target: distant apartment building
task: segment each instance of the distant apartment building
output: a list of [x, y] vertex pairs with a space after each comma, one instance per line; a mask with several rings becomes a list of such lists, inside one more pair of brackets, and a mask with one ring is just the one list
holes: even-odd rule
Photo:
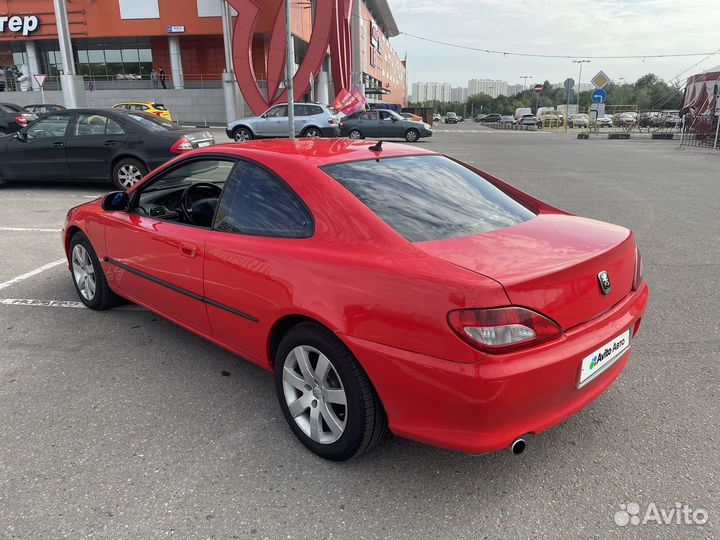
[[486, 79], [470, 79], [468, 83], [467, 95], [470, 96], [480, 94], [485, 94], [494, 98], [503, 95], [508, 95], [508, 85], [506, 81]]
[[451, 101], [451, 87], [449, 83], [426, 82], [412, 83], [412, 97], [414, 102], [418, 103], [422, 102], [435, 101], [447, 102]]
[[523, 84], [511, 84], [513, 85], [508, 85], [507, 90], [507, 96], [514, 96], [520, 93], [525, 89]]
[[461, 87], [455, 87], [451, 89], [450, 100], [451, 102], [455, 102], [464, 103], [467, 99], [467, 88]]

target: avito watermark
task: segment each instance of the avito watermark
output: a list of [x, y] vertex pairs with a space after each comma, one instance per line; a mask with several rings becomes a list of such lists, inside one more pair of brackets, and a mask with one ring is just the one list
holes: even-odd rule
[[639, 504], [633, 501], [626, 504], [620, 504], [620, 510], [615, 513], [614, 518], [615, 524], [621, 527], [629, 525], [633, 526], [650, 524], [665, 525], [703, 525], [710, 519], [707, 510], [700, 508], [694, 509], [687, 504], [677, 503], [672, 507], [668, 509], [664, 508], [659, 508], [655, 503], [651, 502], [647, 507], [643, 513]]

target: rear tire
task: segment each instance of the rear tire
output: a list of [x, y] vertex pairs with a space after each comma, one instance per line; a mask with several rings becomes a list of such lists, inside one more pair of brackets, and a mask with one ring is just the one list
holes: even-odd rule
[[112, 181], [119, 190], [126, 191], [142, 179], [147, 174], [148, 170], [144, 164], [138, 160], [133, 158], [123, 158], [114, 165], [112, 173]]
[[420, 137], [418, 130], [414, 129], [408, 129], [405, 134], [405, 138], [407, 142], [416, 142]]
[[254, 139], [253, 138], [253, 133], [246, 127], [241, 126], [236, 128], [233, 132], [233, 137], [234, 141], [238, 142], [242, 142]]
[[275, 371], [274, 378], [277, 397], [282, 411], [289, 426], [298, 439], [310, 450], [319, 456], [332, 461], [343, 461], [369, 451], [379, 443], [387, 433], [387, 419], [381, 403], [368, 377], [351, 352], [334, 333], [319, 325], [307, 321], [298, 325], [289, 330], [281, 340], [274, 359]]
[[301, 136], [305, 138], [318, 138], [322, 137], [322, 133], [318, 128], [314, 127], [309, 127], [303, 132]]
[[351, 129], [349, 133], [349, 138], [355, 140], [359, 140], [364, 138], [362, 134], [359, 130], [355, 129]]
[[85, 306], [94, 310], [104, 310], [118, 304], [121, 300], [109, 287], [100, 263], [93, 247], [87, 236], [83, 232], [78, 232], [73, 235], [70, 244], [70, 261], [71, 273], [77, 294]]

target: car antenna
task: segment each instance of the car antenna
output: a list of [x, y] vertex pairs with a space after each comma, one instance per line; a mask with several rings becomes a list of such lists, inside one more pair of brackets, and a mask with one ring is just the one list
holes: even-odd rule
[[382, 146], [383, 141], [381, 140], [379, 140], [376, 144], [369, 147], [370, 150], [377, 152], [381, 152], [383, 151]]

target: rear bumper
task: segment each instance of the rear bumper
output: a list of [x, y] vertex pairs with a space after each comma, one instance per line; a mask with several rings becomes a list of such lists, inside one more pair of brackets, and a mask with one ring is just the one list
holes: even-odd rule
[[630, 294], [611, 310], [600, 317], [566, 332], [558, 340], [524, 351], [497, 357], [487, 357], [475, 363], [459, 363], [394, 348], [348, 336], [341, 336], [360, 361], [374, 385], [386, 410], [391, 430], [398, 435], [437, 446], [470, 453], [485, 453], [507, 448], [516, 437], [529, 433], [538, 434], [561, 422], [584, 408], [610, 386], [624, 368], [631, 354], [630, 350], [582, 388], [578, 387], [581, 360], [600, 346], [629, 329], [635, 329], [644, 313], [649, 295], [648, 285], [644, 283], [639, 290]]
[[339, 137], [340, 135], [340, 130], [339, 126], [335, 126], [331, 127], [328, 127], [320, 128], [323, 137]]

